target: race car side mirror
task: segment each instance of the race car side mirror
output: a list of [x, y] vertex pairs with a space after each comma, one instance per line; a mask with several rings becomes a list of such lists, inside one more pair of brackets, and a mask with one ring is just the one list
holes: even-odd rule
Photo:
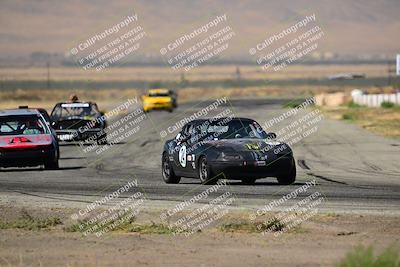
[[268, 133], [267, 135], [267, 139], [271, 140], [276, 139], [277, 135], [276, 134], [271, 132], [272, 133]]

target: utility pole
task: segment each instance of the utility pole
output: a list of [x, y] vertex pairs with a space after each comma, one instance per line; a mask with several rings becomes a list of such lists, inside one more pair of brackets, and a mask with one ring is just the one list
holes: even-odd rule
[[238, 81], [242, 80], [241, 79], [241, 73], [238, 65], [236, 68], [236, 73], [235, 74], [237, 82]]
[[186, 79], [185, 80], [185, 75], [182, 71], [181, 73], [180, 82], [183, 83]]
[[388, 86], [390, 86], [391, 82], [391, 67], [390, 60], [388, 60], [387, 64], [388, 62]]
[[50, 61], [47, 61], [47, 65], [46, 63], [47, 69], [47, 89], [50, 89]]

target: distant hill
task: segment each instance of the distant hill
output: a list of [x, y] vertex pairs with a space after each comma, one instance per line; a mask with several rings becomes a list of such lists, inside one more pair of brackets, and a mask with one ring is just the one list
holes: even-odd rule
[[325, 32], [319, 51], [343, 54], [393, 54], [400, 51], [400, 0], [317, 0], [313, 1], [301, 0], [281, 0], [277, 1], [253, 0], [146, 0], [131, 1], [85, 0], [56, 1], [52, 0], [1, 0], [0, 5], [0, 57], [15, 56], [27, 56], [34, 52], [57, 53], [64, 54], [82, 38], [87, 38], [97, 31], [107, 28], [120, 20], [132, 10], [138, 14], [140, 23], [148, 35], [145, 48], [140, 50], [142, 54], [159, 56], [159, 49], [179, 36], [209, 21], [212, 17], [226, 13], [228, 17], [228, 23], [236, 33], [236, 37], [231, 42], [227, 56], [248, 56], [248, 49], [272, 34], [281, 30], [307, 15], [316, 13], [317, 23]]

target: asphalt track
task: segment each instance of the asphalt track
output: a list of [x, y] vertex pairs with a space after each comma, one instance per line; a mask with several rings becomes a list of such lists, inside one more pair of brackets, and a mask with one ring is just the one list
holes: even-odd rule
[[[60, 170], [46, 171], [40, 168], [16, 169], [0, 169], [0, 203], [9, 203], [17, 199], [39, 204], [55, 202], [58, 206], [72, 207], [74, 203], [89, 203], [112, 192], [129, 181], [137, 179], [139, 186], [145, 193], [149, 206], [161, 206], [190, 198], [211, 186], [201, 185], [197, 179], [182, 179], [179, 185], [167, 185], [162, 181], [160, 163], [163, 142], [168, 138], [172, 138], [177, 132], [172, 130], [171, 126], [184, 117], [190, 116], [216, 100], [180, 105], [176, 112], [151, 112], [146, 119], [140, 122], [140, 130], [99, 154], [93, 151], [85, 153], [77, 144], [67, 144], [61, 146]], [[388, 139], [374, 135], [354, 125], [341, 121], [323, 119], [318, 122], [317, 131], [298, 141], [293, 147], [298, 172], [296, 184], [288, 186], [279, 186], [274, 178], [259, 179], [255, 185], [243, 185], [239, 182], [233, 181], [221, 190], [228, 190], [235, 195], [237, 200], [233, 205], [238, 208], [246, 208], [255, 209], [280, 198], [310, 181], [315, 180], [317, 185], [308, 189], [301, 197], [319, 191], [325, 198], [319, 209], [329, 212], [356, 212], [398, 214], [400, 210], [400, 141]], [[218, 113], [227, 109], [237, 116], [254, 118], [261, 124], [275, 116], [282, 114], [288, 110], [282, 108], [282, 104], [290, 99], [243, 99], [229, 101], [218, 108]], [[276, 132], [310, 110], [306, 110], [271, 128]], [[167, 137], [161, 137], [163, 131], [167, 133]]]

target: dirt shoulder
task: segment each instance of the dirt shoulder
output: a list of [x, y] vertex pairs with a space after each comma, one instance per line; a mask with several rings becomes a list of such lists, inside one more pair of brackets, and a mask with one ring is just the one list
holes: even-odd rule
[[334, 107], [323, 107], [322, 109], [329, 118], [346, 121], [350, 123], [354, 123], [360, 126], [365, 129], [382, 136], [393, 138], [400, 139], [400, 106], [396, 106], [389, 108], [371, 108], [350, 103], [346, 106]]
[[[105, 234], [99, 237], [93, 235], [85, 236], [78, 232], [65, 231], [70, 223], [68, 217], [69, 211], [60, 209], [36, 209], [28, 210], [18, 209], [11, 206], [1, 206], [3, 227], [4, 222], [16, 222], [22, 217], [30, 216], [36, 220], [45, 221], [50, 218], [57, 218], [61, 221], [48, 221], [48, 225], [40, 229], [25, 230], [14, 227], [4, 227], [0, 231], [0, 266], [162, 266], [202, 266], [206, 265], [221, 266], [335, 266], [348, 251], [359, 245], [372, 246], [379, 252], [391, 245], [400, 245], [400, 228], [398, 216], [319, 214], [304, 222], [293, 230], [277, 235], [270, 233], [263, 234], [249, 230], [245, 227], [223, 228], [217, 226], [211, 227], [187, 237], [181, 234], [175, 235], [168, 232], [161, 234], [147, 234], [143, 231], [128, 232], [123, 230]], [[247, 215], [242, 212], [234, 212], [220, 222], [224, 225], [230, 224], [245, 225]], [[155, 213], [146, 210], [134, 223], [147, 227], [158, 222], [153, 220]]]

